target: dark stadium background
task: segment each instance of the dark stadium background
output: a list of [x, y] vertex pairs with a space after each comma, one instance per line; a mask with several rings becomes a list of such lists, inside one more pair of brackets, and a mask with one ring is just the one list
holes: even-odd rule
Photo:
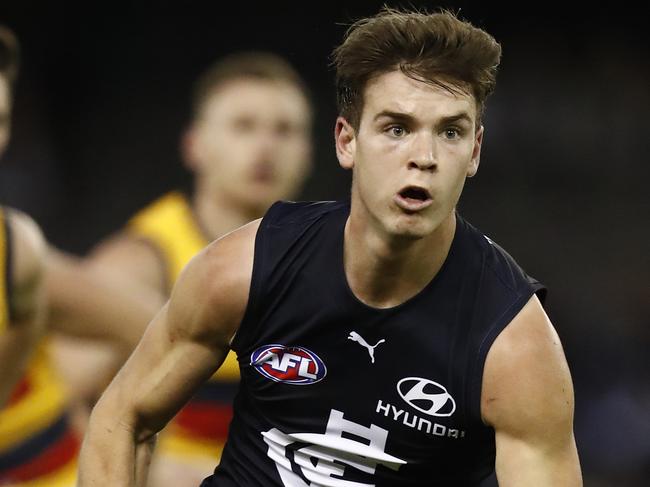
[[[495, 93], [487, 105], [485, 145], [478, 177], [468, 183], [460, 208], [466, 217], [511, 253], [528, 271], [550, 287], [547, 309], [564, 343], [576, 387], [576, 432], [587, 486], [642, 486], [650, 481], [650, 369], [649, 256], [650, 50], [645, 16], [621, 3], [580, 9], [565, 3], [498, 4], [493, 2], [409, 3], [415, 5], [446, 5], [493, 34], [503, 45], [503, 60]], [[217, 56], [241, 49], [270, 49], [283, 55], [296, 65], [312, 89], [316, 107], [316, 168], [303, 193], [304, 199], [334, 199], [347, 196], [349, 176], [336, 165], [331, 132], [336, 114], [332, 75], [327, 58], [352, 18], [374, 13], [383, 2], [90, 2], [75, 8], [64, 2], [3, 1], [0, 5], [0, 22], [13, 28], [21, 40], [23, 63], [16, 94], [13, 140], [0, 168], [0, 201], [28, 211], [42, 226], [52, 244], [76, 253], [84, 253], [99, 239], [118, 228], [129, 215], [167, 189], [190, 183], [178, 157], [179, 134], [188, 118], [191, 81]]]

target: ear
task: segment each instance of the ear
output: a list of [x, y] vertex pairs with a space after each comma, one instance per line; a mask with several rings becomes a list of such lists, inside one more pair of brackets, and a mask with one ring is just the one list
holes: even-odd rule
[[180, 144], [180, 150], [185, 167], [193, 173], [197, 173], [201, 166], [201, 161], [202, 159], [200, 155], [201, 150], [199, 142], [199, 137], [197, 137], [197, 129], [195, 125], [192, 125], [185, 130], [181, 137]]
[[481, 125], [481, 126], [476, 133], [472, 155], [472, 158], [467, 170], [467, 177], [473, 177], [477, 173], [480, 161], [481, 148], [482, 144], [484, 131], [484, 127]]
[[346, 169], [352, 169], [354, 166], [354, 158], [356, 147], [356, 140], [355, 133], [353, 128], [344, 117], [340, 116], [336, 119], [335, 132], [335, 143], [337, 156], [340, 166]]

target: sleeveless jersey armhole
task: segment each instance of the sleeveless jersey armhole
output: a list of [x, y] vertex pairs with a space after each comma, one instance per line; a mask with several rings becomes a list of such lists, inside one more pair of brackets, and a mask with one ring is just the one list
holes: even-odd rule
[[470, 412], [472, 420], [484, 425], [482, 418], [481, 407], [482, 382], [485, 364], [488, 352], [496, 339], [527, 303], [533, 295], [537, 295], [541, 302], [544, 303], [546, 297], [547, 289], [544, 285], [528, 276], [527, 277], [528, 284], [527, 288], [522, 289], [518, 296], [506, 310], [497, 318], [484, 336], [480, 344], [476, 358], [472, 368], [469, 394], [471, 407]]
[[255, 237], [253, 267], [247, 305], [241, 322], [231, 342], [231, 348], [240, 356], [242, 351], [251, 340], [255, 333], [259, 324], [258, 308], [262, 293], [262, 286], [266, 279], [263, 274], [264, 264], [264, 257], [267, 252], [267, 242], [266, 229], [273, 223], [276, 210], [281, 204], [281, 202], [275, 202], [267, 212], [259, 226]]

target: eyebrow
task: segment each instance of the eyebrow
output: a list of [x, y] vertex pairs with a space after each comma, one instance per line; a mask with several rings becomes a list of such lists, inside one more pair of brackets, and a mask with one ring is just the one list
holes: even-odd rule
[[[410, 121], [414, 120], [413, 116], [407, 113], [390, 111], [391, 110], [383, 110], [374, 117], [374, 122], [383, 117], [390, 118], [397, 120]], [[471, 124], [472, 122], [471, 118], [467, 112], [463, 111], [456, 114], [443, 117], [440, 121], [440, 125], [442, 125], [454, 122], [465, 121]]]

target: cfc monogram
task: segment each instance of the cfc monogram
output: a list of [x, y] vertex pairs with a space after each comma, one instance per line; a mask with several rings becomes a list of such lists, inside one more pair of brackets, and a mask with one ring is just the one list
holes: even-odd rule
[[[274, 461], [284, 487], [307, 487], [315, 485], [333, 487], [374, 487], [373, 475], [379, 464], [396, 471], [407, 462], [384, 452], [389, 432], [373, 424], [367, 427], [345, 419], [342, 412], [332, 408], [324, 434], [312, 433], [300, 433], [286, 434], [275, 428], [262, 433], [264, 441], [268, 446], [267, 456]], [[347, 469], [354, 469], [358, 478], [359, 472], [367, 478], [367, 482], [345, 480]]]

